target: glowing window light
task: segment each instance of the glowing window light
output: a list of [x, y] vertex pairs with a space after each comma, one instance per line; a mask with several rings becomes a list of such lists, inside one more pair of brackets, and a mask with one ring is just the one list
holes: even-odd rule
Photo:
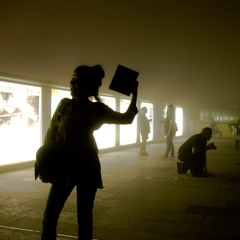
[[[179, 107], [176, 107], [175, 110], [175, 121], [177, 125], [178, 129], [177, 133], [176, 131], [176, 136], [182, 136], [183, 132], [183, 109]], [[167, 111], [168, 105], [166, 105], [163, 110], [163, 115], [165, 119], [167, 116]]]
[[[136, 143], [137, 137], [137, 117], [135, 117], [133, 122], [131, 123], [133, 124], [121, 125], [120, 126], [120, 145], [124, 145]], [[130, 102], [130, 100], [124, 99], [120, 99], [120, 112], [124, 112], [128, 109]]]
[[1, 152], [0, 165], [22, 162], [36, 159], [35, 158], [36, 152], [40, 145], [40, 125], [39, 123], [41, 106], [40, 105], [41, 88], [33, 86], [6, 82], [0, 81], [0, 140]]
[[[116, 125], [114, 124], [103, 124], [101, 127], [101, 128], [94, 132], [94, 136], [97, 143], [98, 148], [101, 149], [113, 147], [115, 146], [115, 131]], [[103, 103], [110, 107], [111, 109], [115, 110], [116, 108], [116, 102], [115, 98], [103, 96], [100, 96], [101, 99]]]
[[[115, 125], [105, 124], [103, 124], [98, 130], [94, 132], [94, 136], [97, 143], [98, 148], [101, 149], [113, 147], [115, 146]], [[70, 91], [54, 89], [52, 89], [52, 103], [51, 107], [52, 115], [53, 117], [54, 111], [55, 111], [57, 106], [61, 99], [66, 98], [72, 98], [70, 92]], [[101, 99], [103, 103], [107, 105], [114, 110], [117, 108], [115, 106], [116, 104], [115, 98], [103, 96], [100, 96]]]
[[176, 133], [176, 136], [182, 136], [183, 132], [183, 109], [179, 107], [176, 107], [175, 114], [175, 120], [177, 124], [178, 130]]
[[149, 122], [150, 126], [150, 133], [148, 135], [148, 140], [146, 141], [150, 141], [153, 140], [153, 134], [154, 130], [153, 125], [154, 127], [154, 122], [153, 122], [154, 120], [153, 111], [154, 113], [153, 109], [153, 105], [152, 103], [142, 102], [141, 102], [140, 106], [141, 108], [146, 107], [148, 111], [147, 110], [146, 116], [148, 119], [152, 119], [153, 120]]

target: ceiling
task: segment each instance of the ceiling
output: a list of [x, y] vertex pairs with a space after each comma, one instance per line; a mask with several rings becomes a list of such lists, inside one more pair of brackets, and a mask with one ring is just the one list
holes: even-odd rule
[[96, 0], [83, 1], [65, 0], [51, 0], [47, 1], [29, 0], [16, 1], [12, 0], [0, 0], [0, 35], [0, 72], [53, 81], [59, 84], [68, 85], [74, 69], [79, 65], [83, 64], [88, 65], [101, 64], [107, 73], [100, 92], [113, 93], [108, 87], [118, 64], [131, 68], [139, 72], [139, 98], [181, 105], [190, 111], [197, 111], [201, 108], [239, 108], [240, 102], [240, 42], [240, 1], [230, 0], [165, 0], [137, 0], [106, 0], [102, 1]]

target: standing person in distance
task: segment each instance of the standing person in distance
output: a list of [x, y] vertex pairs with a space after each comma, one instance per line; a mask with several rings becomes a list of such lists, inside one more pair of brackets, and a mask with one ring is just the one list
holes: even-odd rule
[[[79, 240], [92, 240], [92, 232], [93, 228], [92, 211], [96, 192], [98, 188], [103, 188], [100, 162], [98, 156], [98, 149], [93, 134], [93, 132], [101, 127], [104, 123], [113, 124], [131, 124], [138, 111], [136, 105], [137, 97], [138, 81], [133, 85], [131, 91], [132, 95], [132, 99], [128, 109], [125, 113], [121, 113], [114, 111], [106, 105], [100, 102], [98, 95], [99, 88], [105, 75], [104, 71], [100, 65], [91, 67], [87, 66], [80, 66], [74, 70], [73, 76], [70, 82], [70, 89], [72, 97], [71, 104], [68, 105], [68, 112], [72, 120], [71, 125], [65, 130], [63, 152], [61, 160], [61, 171], [58, 172], [56, 177], [52, 182], [44, 213], [43, 224], [42, 240], [56, 240], [56, 231], [58, 219], [65, 202], [76, 185], [77, 195], [77, 206], [78, 230]], [[51, 147], [56, 146], [58, 142], [47, 133], [59, 130], [54, 125], [59, 117], [58, 110], [63, 102], [64, 98], [60, 102], [54, 114], [44, 141], [47, 147]], [[93, 97], [97, 102], [89, 101]]]
[[[167, 147], [165, 153], [162, 157], [163, 158], [167, 158], [169, 157], [174, 158], [174, 152], [173, 137], [174, 137], [176, 133], [175, 126], [175, 119], [174, 108], [172, 104], [169, 104], [167, 107], [167, 116], [164, 121], [160, 121], [160, 123], [164, 123], [164, 131], [166, 138], [166, 143]], [[170, 152], [170, 156], [169, 154]]]
[[142, 107], [140, 112], [139, 117], [140, 133], [142, 137], [142, 142], [140, 148], [139, 156], [149, 156], [149, 155], [146, 151], [146, 144], [148, 137], [149, 132], [150, 134], [150, 127], [149, 122], [152, 120], [147, 118], [146, 115], [147, 111], [148, 111], [146, 107]]

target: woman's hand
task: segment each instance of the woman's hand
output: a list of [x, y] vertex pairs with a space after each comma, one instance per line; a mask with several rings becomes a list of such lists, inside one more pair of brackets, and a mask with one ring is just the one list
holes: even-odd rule
[[138, 92], [138, 83], [139, 85], [138, 81], [134, 81], [131, 85], [130, 90], [133, 95], [136, 96]]
[[137, 99], [138, 85], [138, 81], [135, 81], [131, 86], [130, 90], [132, 94], [132, 98], [129, 108], [130, 106], [130, 109], [137, 112], [138, 110], [136, 106], [137, 104]]

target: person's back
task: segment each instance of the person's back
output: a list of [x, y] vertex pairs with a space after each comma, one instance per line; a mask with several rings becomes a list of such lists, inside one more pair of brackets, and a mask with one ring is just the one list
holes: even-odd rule
[[192, 136], [188, 139], [181, 145], [179, 149], [178, 154], [193, 154], [192, 152], [192, 148], [194, 147], [198, 147], [202, 148], [206, 146], [206, 142], [208, 142], [203, 138], [202, 134], [196, 134]]

